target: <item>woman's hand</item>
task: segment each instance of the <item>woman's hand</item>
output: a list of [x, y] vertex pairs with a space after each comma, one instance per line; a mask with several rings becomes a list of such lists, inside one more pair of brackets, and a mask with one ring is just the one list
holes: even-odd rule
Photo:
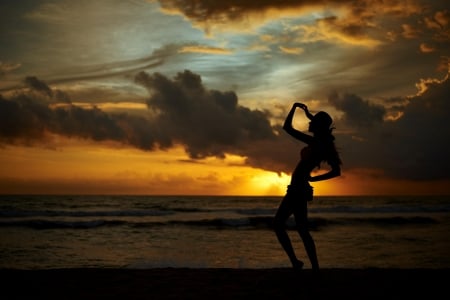
[[312, 115], [308, 112], [307, 113], [307, 108], [305, 104], [299, 102], [295, 102], [289, 112], [287, 116], [283, 125], [283, 129], [290, 135], [299, 140], [306, 143], [307, 144], [309, 144], [313, 142], [313, 137], [293, 128], [292, 123], [295, 112], [297, 107], [302, 108], [305, 112], [306, 116], [311, 119]]
[[294, 107], [298, 107], [304, 110], [305, 114], [306, 115], [308, 119], [312, 120], [313, 116], [309, 111], [307, 105], [299, 102], [295, 102], [297, 103], [294, 103]]
[[297, 102], [293, 105], [300, 108], [306, 111], [308, 110], [307, 106], [305, 104], [298, 102]]

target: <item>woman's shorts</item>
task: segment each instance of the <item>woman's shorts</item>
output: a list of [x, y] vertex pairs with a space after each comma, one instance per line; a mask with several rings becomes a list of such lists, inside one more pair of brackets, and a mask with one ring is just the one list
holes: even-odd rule
[[287, 188], [287, 193], [297, 198], [298, 197], [305, 200], [309, 202], [313, 200], [313, 187], [307, 183], [303, 185], [288, 185]]

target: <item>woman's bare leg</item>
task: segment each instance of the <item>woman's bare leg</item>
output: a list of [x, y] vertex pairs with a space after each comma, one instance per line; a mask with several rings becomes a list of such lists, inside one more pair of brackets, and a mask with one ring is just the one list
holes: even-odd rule
[[313, 270], [319, 270], [319, 265], [316, 250], [315, 243], [308, 229], [300, 229], [298, 231], [302, 239], [303, 243], [311, 264]]
[[289, 258], [294, 268], [303, 268], [303, 262], [297, 259], [289, 236], [286, 231], [285, 226], [286, 222], [292, 213], [292, 210], [288, 202], [289, 202], [286, 195], [279, 207], [274, 219], [274, 230], [278, 239], [278, 240]]
[[297, 210], [294, 214], [296, 222], [297, 230], [302, 240], [313, 270], [319, 270], [319, 265], [316, 250], [315, 243], [310, 233], [308, 228], [307, 209], [307, 205], [305, 202], [301, 209]]

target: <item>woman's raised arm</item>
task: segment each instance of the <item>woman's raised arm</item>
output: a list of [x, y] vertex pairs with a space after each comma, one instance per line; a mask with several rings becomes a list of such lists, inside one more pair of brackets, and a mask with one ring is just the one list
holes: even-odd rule
[[312, 116], [309, 112], [307, 108], [304, 104], [296, 102], [293, 105], [286, 118], [284, 123], [283, 128], [286, 132], [295, 138], [308, 144], [309, 144], [313, 141], [313, 137], [302, 132], [294, 128], [293, 128], [292, 124], [294, 115], [297, 107], [298, 107], [302, 108], [305, 112], [306, 116], [311, 120]]

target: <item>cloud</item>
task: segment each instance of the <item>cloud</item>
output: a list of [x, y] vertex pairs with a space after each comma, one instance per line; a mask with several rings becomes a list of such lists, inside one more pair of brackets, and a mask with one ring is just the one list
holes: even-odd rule
[[186, 70], [179, 73], [172, 79], [158, 73], [150, 74], [141, 71], [135, 78], [136, 82], [147, 88], [150, 93], [150, 97], [147, 101], [149, 108], [159, 112], [155, 121], [165, 133], [175, 141], [186, 145], [187, 151], [192, 158], [200, 158], [210, 156], [216, 156], [223, 157], [226, 152], [255, 140], [275, 138], [273, 130], [267, 117], [262, 111], [254, 110], [238, 105], [237, 95], [232, 91], [209, 90], [204, 87], [200, 76], [190, 71]]
[[19, 63], [12, 63], [4, 62], [0, 61], [0, 78], [13, 71], [20, 68], [21, 66], [21, 64]]
[[419, 48], [422, 53], [430, 53], [436, 51], [436, 49], [432, 46], [425, 43], [421, 43]]
[[339, 0], [289, 0], [275, 1], [271, 0], [257, 1], [236, 0], [230, 1], [196, 1], [195, 2], [171, 0], [158, 1], [163, 11], [169, 14], [181, 14], [196, 27], [200, 28], [210, 35], [215, 32], [230, 31], [254, 32], [258, 28], [271, 21], [287, 18], [299, 18], [314, 12], [316, 17], [312, 23], [303, 25], [303, 30], [310, 37], [301, 39], [305, 41], [322, 40], [333, 42], [373, 47], [379, 45], [387, 30], [380, 25], [386, 17], [405, 18], [422, 12], [422, 7], [413, 0], [405, 1], [387, 1], [367, 0], [363, 1]]
[[420, 31], [416, 28], [410, 24], [402, 24], [402, 28], [403, 30], [402, 34], [404, 38], [410, 39], [414, 39], [420, 36]]
[[438, 11], [431, 17], [427, 17], [424, 19], [426, 27], [430, 29], [439, 30], [437, 31], [443, 30], [447, 27], [450, 22], [450, 13], [447, 9], [443, 11]]
[[32, 144], [45, 139], [48, 132], [70, 136], [74, 136], [98, 140], [113, 139], [117, 140], [121, 133], [115, 122], [105, 114], [97, 109], [87, 110], [82, 109], [75, 106], [70, 106], [66, 108], [60, 108], [52, 109], [47, 105], [36, 100], [32, 95], [20, 94], [8, 99], [0, 98], [0, 142], [7, 143], [25, 142]]
[[[44, 79], [49, 84], [57, 84], [99, 79], [110, 78], [119, 76], [132, 75], [141, 70], [145, 70], [159, 66], [163, 64], [167, 58], [176, 54], [179, 47], [175, 45], [166, 45], [154, 51], [150, 55], [136, 59], [112, 62], [108, 63], [86, 66], [78, 67], [74, 67], [64, 74], [53, 74]], [[20, 83], [12, 86], [1, 87], [0, 92], [15, 90], [24, 87]], [[30, 87], [30, 85], [37, 84], [35, 76], [28, 76], [24, 82], [26, 87]]]
[[237, 95], [232, 91], [209, 90], [204, 86], [198, 74], [186, 70], [171, 78], [159, 73], [148, 74], [142, 71], [136, 75], [135, 82], [149, 90], [149, 97], [147, 101], [148, 113], [136, 115], [103, 111], [98, 106], [86, 107], [75, 106], [68, 98], [63, 105], [56, 105], [58, 93], [36, 77], [28, 77], [27, 82], [30, 90], [14, 94], [7, 99], [0, 96], [0, 144], [26, 144], [30, 145], [45, 143], [48, 133], [99, 141], [114, 141], [148, 151], [170, 148], [181, 144], [192, 159], [200, 159], [213, 156], [223, 158], [228, 153], [245, 157], [248, 165], [279, 172], [290, 171], [291, 163], [290, 159], [296, 153], [289, 147], [283, 147], [284, 140], [279, 136], [271, 125], [268, 112], [252, 109], [239, 105]]
[[[171, 77], [158, 73], [139, 72], [135, 77], [135, 82], [148, 90], [148, 114], [135, 115], [102, 110], [98, 107], [78, 107], [69, 101], [62, 105], [53, 105], [58, 101], [56, 91], [37, 78], [28, 79], [30, 91], [13, 94], [7, 99], [0, 96], [0, 144], [32, 144], [45, 143], [48, 133], [100, 141], [113, 141], [148, 151], [183, 146], [190, 159], [198, 160], [213, 156], [223, 159], [227, 154], [240, 155], [249, 166], [272, 171], [290, 173], [298, 160], [298, 149], [303, 145], [283, 132], [280, 124], [271, 125], [269, 112], [242, 106], [235, 92], [208, 89], [198, 74], [186, 70]], [[450, 90], [448, 74], [443, 80], [431, 79], [422, 80], [417, 86], [419, 90], [416, 95], [409, 97], [398, 97], [382, 106], [351, 93], [330, 95], [327, 103], [341, 112], [335, 116], [336, 142], [341, 153], [344, 169], [366, 169], [383, 170], [385, 178], [428, 180], [449, 179], [450, 160], [446, 157], [450, 151], [450, 133], [447, 129], [449, 117], [450, 104], [447, 100]], [[394, 109], [398, 114], [396, 118], [387, 118]]]
[[158, 1], [163, 11], [170, 13], [177, 13], [183, 15], [192, 21], [206, 25], [210, 22], [214, 22], [224, 24], [231, 21], [240, 21], [248, 17], [255, 12], [261, 14], [272, 12], [278, 12], [270, 16], [274, 18], [298, 15], [302, 13], [309, 12], [313, 9], [318, 10], [323, 9], [346, 8], [350, 11], [352, 15], [367, 18], [372, 17], [379, 13], [405, 16], [420, 12], [422, 8], [416, 1], [410, 0], [405, 1], [397, 0], [387, 2], [375, 0], [368, 0], [355, 2], [351, 0], [283, 0], [279, 1], [269, 0], [253, 1], [243, 0], [221, 1], [212, 1], [202, 0], [193, 2], [173, 0]]
[[[151, 149], [155, 143], [155, 134], [149, 129], [151, 124], [144, 118], [125, 114], [109, 114], [95, 107], [88, 109], [78, 107], [70, 103], [70, 99], [64, 92], [52, 89], [44, 82], [35, 77], [28, 77], [25, 81], [31, 91], [15, 93], [7, 99], [0, 96], [0, 143], [12, 144], [23, 143], [30, 145], [44, 143], [49, 133], [63, 135], [69, 137], [78, 137], [99, 141], [112, 140], [135, 146], [144, 149]], [[53, 105], [58, 102], [66, 105]]]
[[287, 54], [298, 55], [304, 52], [304, 49], [299, 47], [288, 47], [280, 46], [279, 48], [282, 52]]
[[232, 51], [228, 49], [215, 47], [198, 45], [189, 45], [191, 46], [186, 46], [182, 47], [179, 51], [181, 53], [197, 53], [212, 54], [225, 55], [232, 54]]
[[450, 104], [447, 100], [450, 93], [450, 85], [449, 74], [442, 80], [431, 79], [423, 80], [418, 84], [419, 91], [414, 97], [404, 97], [404, 106], [396, 106], [401, 112], [401, 117], [394, 120], [381, 119], [385, 111], [379, 106], [370, 104], [356, 95], [330, 96], [330, 103], [343, 112], [343, 116], [338, 126], [349, 127], [354, 131], [352, 135], [340, 134], [337, 139], [342, 146], [344, 165], [350, 168], [367, 168], [383, 170], [386, 177], [399, 179], [430, 180], [446, 179], [450, 178], [448, 171], [450, 167], [450, 160], [447, 155], [450, 151], [450, 133], [448, 126]]
[[259, 2], [242, 0], [224, 1], [199, 1], [193, 2], [172, 0], [164, 1], [158, 0], [163, 12], [170, 14], [181, 14], [191, 21], [195, 26], [201, 28], [209, 35], [212, 31], [233, 30], [247, 31], [266, 22], [267, 20], [289, 15], [293, 16], [299, 12], [299, 8], [302, 9], [311, 5], [314, 6], [314, 1], [298, 1], [292, 0], [276, 1], [278, 2], [264, 0]]
[[373, 30], [373, 26], [360, 19], [355, 20], [354, 18], [339, 18], [335, 16], [331, 16], [329, 17], [317, 19], [315, 23], [311, 25], [302, 25], [297, 27], [299, 37], [299, 41], [306, 43], [321, 41], [323, 41], [340, 44], [347, 44], [368, 47], [374, 47], [379, 45], [382, 43], [380, 39], [371, 37], [368, 31]]
[[344, 112], [342, 120], [350, 126], [355, 127], [361, 127], [359, 126], [367, 127], [375, 125], [382, 123], [383, 118], [386, 113], [384, 106], [380, 105], [373, 104], [363, 99], [358, 96], [353, 94], [349, 94], [339, 95], [336, 93], [334, 93], [329, 96], [328, 101], [335, 107], [339, 110]]
[[24, 81], [26, 86], [32, 89], [33, 90], [44, 93], [46, 95], [51, 98], [53, 96], [53, 92], [52, 91], [48, 85], [42, 81], [40, 81], [37, 77], [33, 76], [28, 76], [30, 77], [26, 77]]

